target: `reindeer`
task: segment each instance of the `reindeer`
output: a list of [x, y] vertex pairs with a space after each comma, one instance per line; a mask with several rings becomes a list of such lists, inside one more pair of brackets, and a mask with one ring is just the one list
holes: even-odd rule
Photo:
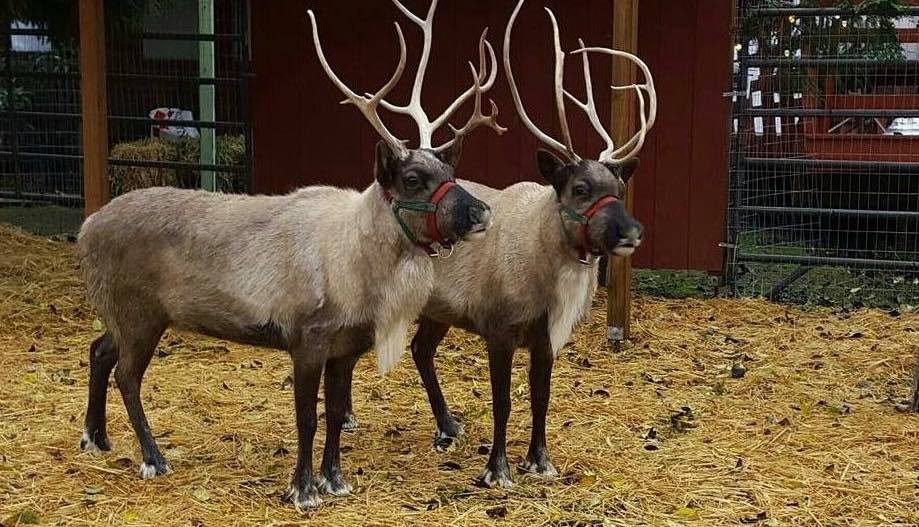
[[[106, 389], [112, 369], [142, 451], [140, 477], [147, 479], [172, 471], [156, 444], [140, 400], [141, 380], [161, 336], [168, 327], [243, 343], [288, 351], [292, 358], [298, 443], [297, 461], [285, 497], [300, 510], [320, 505], [319, 491], [342, 497], [352, 490], [340, 473], [339, 441], [355, 361], [373, 345], [381, 374], [392, 368], [404, 352], [407, 329], [423, 307], [434, 285], [433, 257], [451, 251], [454, 242], [482, 235], [490, 223], [491, 209], [455, 183], [454, 173], [464, 136], [483, 124], [501, 133], [495, 114], [481, 115], [481, 97], [494, 80], [496, 64], [493, 51], [490, 77], [484, 64], [485, 34], [480, 39], [480, 67], [472, 83], [439, 119], [419, 127], [422, 147], [411, 150], [388, 130], [378, 115], [379, 104], [400, 79], [406, 65], [406, 45], [400, 25], [396, 24], [401, 60], [389, 81], [374, 95], [359, 96], [345, 86], [329, 66], [320, 44], [315, 16], [309, 12], [317, 55], [326, 74], [383, 138], [376, 147], [375, 182], [362, 192], [323, 186], [306, 187], [285, 196], [240, 196], [167, 188], [138, 190], [117, 198], [87, 219], [79, 234], [78, 251], [89, 299], [107, 325], [107, 332], [90, 346], [89, 400], [81, 446], [86, 451], [111, 450], [106, 429]], [[320, 376], [325, 371], [326, 441], [319, 475], [312, 474], [312, 446], [317, 424], [316, 408]], [[471, 97], [476, 101], [472, 116], [448, 143], [433, 148], [430, 135]]]
[[[530, 131], [554, 152], [539, 150], [536, 166], [549, 185], [525, 182], [500, 190], [469, 182], [462, 182], [475, 196], [488, 202], [494, 209], [494, 224], [482, 238], [468, 242], [469, 249], [449, 260], [436, 261], [434, 291], [424, 309], [410, 349], [426, 390], [437, 423], [434, 444], [441, 449], [463, 433], [463, 427], [450, 412], [438, 382], [433, 359], [437, 347], [452, 325], [476, 333], [485, 339], [488, 353], [495, 433], [489, 459], [477, 481], [486, 486], [509, 487], [513, 482], [506, 455], [506, 429], [511, 405], [509, 388], [513, 353], [518, 346], [529, 347], [532, 429], [529, 450], [521, 468], [528, 473], [549, 478], [557, 474], [547, 454], [545, 429], [553, 361], [576, 325], [588, 311], [597, 286], [597, 263], [600, 255], [630, 256], [641, 243], [642, 228], [621, 202], [625, 186], [639, 164], [637, 156], [656, 118], [656, 92], [649, 68], [636, 56], [620, 51], [583, 45], [572, 53], [582, 57], [587, 96], [583, 102], [563, 88], [564, 59], [555, 15], [547, 9], [553, 29], [555, 53], [555, 97], [563, 141], [557, 141], [539, 129], [529, 118], [516, 85], [510, 60], [512, 27], [524, 1], [519, 1], [505, 29], [503, 56], [506, 75], [519, 117]], [[640, 67], [646, 83], [611, 87], [617, 90], [635, 90], [640, 105], [640, 131], [618, 148], [598, 117], [592, 86], [588, 53], [600, 53], [628, 59]], [[583, 110], [608, 147], [594, 160], [581, 158], [574, 150], [565, 111], [565, 97]]]

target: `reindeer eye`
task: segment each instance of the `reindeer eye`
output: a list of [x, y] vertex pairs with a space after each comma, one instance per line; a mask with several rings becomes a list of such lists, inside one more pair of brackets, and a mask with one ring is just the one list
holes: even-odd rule
[[573, 192], [574, 196], [581, 197], [587, 196], [589, 193], [589, 189], [587, 185], [583, 184], [580, 184], [573, 187]]
[[416, 175], [407, 175], [403, 180], [404, 187], [408, 190], [418, 190], [421, 186], [421, 179]]

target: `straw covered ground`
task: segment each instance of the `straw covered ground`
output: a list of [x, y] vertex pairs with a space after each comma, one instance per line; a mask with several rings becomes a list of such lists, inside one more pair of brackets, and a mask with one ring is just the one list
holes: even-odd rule
[[[0, 520], [1, 524], [209, 526], [250, 525], [597, 525], [919, 525], [919, 417], [897, 409], [909, 396], [911, 371], [919, 348], [919, 316], [912, 314], [805, 312], [759, 301], [635, 299], [635, 342], [616, 354], [605, 346], [602, 300], [557, 361], [549, 421], [550, 451], [562, 477], [549, 483], [518, 475], [511, 490], [485, 490], [471, 484], [486, 460], [491, 431], [487, 360], [479, 338], [452, 331], [438, 358], [447, 398], [465, 423], [468, 439], [444, 454], [431, 449], [432, 422], [424, 393], [408, 357], [385, 380], [378, 377], [369, 358], [361, 361], [353, 390], [361, 431], [344, 436], [343, 467], [356, 492], [349, 498], [327, 498], [320, 510], [301, 516], [280, 501], [296, 450], [288, 360], [283, 354], [173, 333], [165, 336], [145, 380], [144, 401], [155, 433], [176, 473], [146, 483], [135, 477], [140, 454], [115, 387], [110, 388], [110, 432], [115, 451], [99, 458], [77, 449], [86, 398], [88, 345], [102, 327], [85, 303], [70, 244], [51, 242], [0, 226]], [[515, 373], [509, 450], [514, 463], [525, 454], [529, 422], [525, 353], [520, 352]]]

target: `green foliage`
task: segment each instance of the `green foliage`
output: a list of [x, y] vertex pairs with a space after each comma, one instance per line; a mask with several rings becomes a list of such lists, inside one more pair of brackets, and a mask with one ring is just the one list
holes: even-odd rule
[[0, 111], [7, 111], [13, 109], [21, 110], [26, 109], [32, 102], [34, 93], [42, 91], [46, 85], [55, 83], [56, 79], [39, 76], [23, 77], [23, 73], [68, 73], [77, 68], [78, 61], [77, 50], [71, 42], [60, 41], [53, 44], [51, 52], [45, 53], [15, 53], [8, 59], [6, 54], [0, 55], [0, 72], [6, 72], [10, 67], [12, 71], [11, 83], [5, 79], [0, 80]]
[[[902, 0], [842, 0], [833, 7], [845, 9], [850, 13], [838, 16], [817, 16], [777, 18], [761, 18], [751, 15], [742, 20], [741, 28], [745, 39], [756, 38], [760, 47], [759, 56], [775, 58], [792, 57], [798, 49], [805, 58], [828, 59], [870, 59], [887, 62], [901, 61], [905, 59], [894, 24], [894, 19], [904, 14]], [[833, 78], [836, 92], [870, 92], [873, 88], [871, 82], [873, 70], [871, 66], [855, 65], [827, 65], [811, 69], [796, 68], [791, 79], [793, 90], [808, 93], [819, 92], [821, 88], [814, 79]], [[819, 0], [803, 0], [800, 7], [825, 7], [826, 3]], [[770, 0], [766, 7], [783, 7], [786, 3], [779, 0]]]

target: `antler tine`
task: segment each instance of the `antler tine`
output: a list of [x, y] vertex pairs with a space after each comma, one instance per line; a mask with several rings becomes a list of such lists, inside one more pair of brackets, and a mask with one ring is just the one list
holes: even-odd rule
[[[644, 94], [640, 86], [631, 86], [636, 92], [639, 102], [640, 127], [638, 132], [627, 142], [620, 148], [609, 154], [607, 159], [602, 158], [600, 160], [620, 163], [635, 157], [644, 145], [647, 133], [650, 129], [648, 118], [645, 114], [645, 108], [646, 104]], [[625, 156], [617, 157], [623, 150], [631, 148]], [[629, 89], [629, 87], [615, 87], [614, 85], [613, 89]], [[656, 101], [652, 101], [652, 105], [656, 105]]]
[[[521, 120], [534, 136], [542, 142], [573, 163], [580, 160], [576, 153], [568, 146], [553, 138], [538, 128], [528, 115], [525, 109], [514, 78], [510, 58], [510, 48], [513, 26], [525, 0], [519, 0], [509, 20], [504, 36], [503, 62], [507, 79], [516, 110]], [[560, 70], [557, 57], [556, 70]], [[564, 121], [564, 116], [560, 114], [560, 120]], [[557, 94], [562, 91], [558, 85]]]
[[[432, 124], [433, 128], [437, 129], [444, 125], [454, 113], [478, 90], [484, 93], [491, 89], [497, 77], [498, 68], [496, 55], [494, 50], [487, 38], [489, 28], [486, 27], [482, 33], [479, 40], [479, 68], [478, 72], [474, 77], [474, 84], [459, 96], [441, 115], [436, 118]], [[490, 60], [491, 68], [489, 73], [488, 66], [489, 62], [486, 61], [486, 50]]]
[[[616, 149], [614, 142], [606, 128], [599, 117], [594, 98], [590, 66], [588, 54], [584, 53], [582, 56], [584, 77], [586, 96], [586, 102], [582, 102], [566, 90], [563, 94], [586, 113], [592, 126], [604, 141], [606, 145], [606, 149], [600, 154], [600, 159], [604, 159], [612, 154]], [[583, 49], [585, 46], [584, 41], [579, 39], [579, 44]]]
[[[437, 150], [441, 150], [452, 144], [456, 138], [434, 149], [432, 142], [434, 132], [445, 124], [452, 115], [472, 96], [478, 91], [483, 92], [491, 88], [497, 76], [497, 57], [491, 45], [486, 39], [487, 27], [480, 38], [479, 48], [480, 64], [479, 71], [475, 76], [475, 84], [462, 93], [441, 115], [431, 121], [422, 106], [422, 90], [431, 52], [433, 20], [438, 0], [433, 0], [424, 20], [413, 13], [399, 0], [392, 0], [396, 7], [408, 18], [422, 29], [424, 40], [422, 53], [409, 102], [403, 106], [392, 104], [384, 100], [380, 102], [384, 108], [395, 113], [407, 115], [413, 118], [419, 128], [419, 147]], [[486, 58], [486, 51], [491, 60], [491, 70], [489, 73]], [[483, 123], [480, 122], [467, 130], [467, 132]]]
[[399, 63], [394, 73], [387, 83], [374, 95], [366, 97], [358, 95], [346, 86], [334, 72], [325, 57], [320, 41], [316, 19], [312, 10], [308, 10], [313, 32], [313, 39], [317, 54], [323, 69], [332, 82], [347, 98], [346, 103], [350, 103], [356, 106], [389, 146], [391, 150], [400, 157], [406, 156], [407, 152], [404, 143], [389, 131], [378, 115], [377, 109], [381, 101], [394, 87], [398, 82], [404, 70], [407, 59], [406, 43], [400, 26], [395, 22], [395, 26], [400, 46], [400, 58]]
[[408, 18], [422, 29], [423, 35], [423, 47], [409, 102], [406, 106], [394, 105], [384, 100], [381, 105], [386, 109], [395, 113], [408, 115], [414, 119], [419, 129], [420, 142], [419, 148], [430, 148], [434, 128], [421, 104], [422, 89], [430, 56], [432, 41], [433, 18], [439, 0], [432, 0], [431, 4], [425, 19], [421, 19], [407, 8], [398, 0], [392, 0], [396, 7]]
[[[621, 86], [612, 86], [612, 90], [628, 90], [635, 89], [639, 99], [641, 125], [638, 131], [625, 144], [610, 152], [608, 148], [601, 155], [601, 161], [612, 162], [623, 162], [636, 156], [643, 145], [648, 132], [655, 124], [657, 112], [657, 97], [653, 77], [648, 67], [639, 57], [623, 51], [598, 47], [585, 47], [579, 49], [570, 53], [575, 54], [585, 54], [593, 52], [626, 58], [638, 66], [645, 79], [645, 84], [632, 84]], [[646, 102], [644, 96], [644, 92], [648, 93], [649, 101], [647, 116], [645, 112]], [[628, 151], [625, 156], [619, 157], [622, 153]]]
[[459, 129], [449, 126], [454, 134], [454, 138], [440, 146], [436, 147], [434, 151], [440, 151], [447, 148], [452, 145], [457, 141], [461, 141], [473, 130], [481, 126], [487, 126], [493, 129], [499, 136], [508, 130], [497, 123], [498, 110], [494, 101], [490, 99], [491, 111], [491, 115], [484, 115], [481, 111], [481, 102], [484, 86], [482, 83], [483, 76], [481, 68], [478, 73], [473, 65], [470, 61], [469, 65], [474, 81], [473, 87], [474, 99], [474, 105], [472, 114], [465, 125]]
[[574, 149], [566, 113], [563, 94], [564, 90], [563, 84], [564, 80], [564, 67], [565, 53], [561, 48], [559, 27], [555, 16], [551, 9], [547, 7], [545, 9], [551, 21], [553, 29], [553, 37], [555, 52], [555, 96], [557, 109], [563, 141], [567, 149], [573, 156], [578, 157]]

